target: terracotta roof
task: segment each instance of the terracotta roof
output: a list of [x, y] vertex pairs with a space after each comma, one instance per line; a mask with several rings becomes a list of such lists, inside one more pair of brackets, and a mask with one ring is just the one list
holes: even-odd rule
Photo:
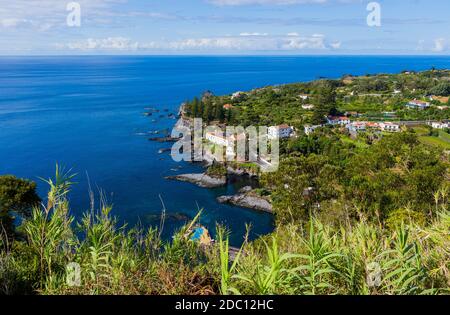
[[449, 97], [439, 96], [433, 96], [435, 95], [431, 96], [432, 99], [438, 101], [442, 103], [447, 103], [449, 101]]
[[338, 117], [336, 116], [328, 116], [328, 119], [333, 120], [349, 120], [349, 118], [345, 116]]
[[223, 131], [218, 130], [214, 131], [206, 132], [205, 136], [214, 136], [220, 138], [225, 139], [225, 133]]
[[230, 138], [230, 140], [245, 140], [247, 139], [246, 134], [241, 133], [241, 134], [234, 135], [234, 133]]

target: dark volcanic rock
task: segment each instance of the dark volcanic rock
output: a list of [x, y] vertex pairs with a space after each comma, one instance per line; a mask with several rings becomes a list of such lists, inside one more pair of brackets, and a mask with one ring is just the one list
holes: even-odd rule
[[218, 202], [223, 203], [227, 203], [235, 205], [241, 207], [246, 208], [273, 213], [273, 209], [271, 203], [267, 200], [261, 197], [255, 196], [251, 194], [247, 192], [248, 193], [240, 193], [236, 195], [230, 196], [222, 196], [217, 198]]
[[167, 142], [176, 142], [180, 140], [180, 138], [166, 137], [153, 137], [155, 138], [150, 138], [147, 140], [151, 141], [162, 142], [160, 143]]
[[207, 188], [212, 188], [221, 187], [225, 185], [226, 185], [227, 181], [226, 177], [224, 177], [218, 178], [209, 176], [203, 173], [199, 174], [186, 174], [164, 177], [167, 179], [171, 180], [175, 180], [193, 183], [194, 184], [200, 187]]

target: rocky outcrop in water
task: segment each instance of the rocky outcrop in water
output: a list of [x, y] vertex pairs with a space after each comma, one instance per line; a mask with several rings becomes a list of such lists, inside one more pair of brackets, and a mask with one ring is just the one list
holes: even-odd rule
[[162, 143], [167, 142], [176, 142], [180, 140], [182, 138], [174, 138], [169, 136], [167, 137], [157, 137], [147, 139], [150, 141], [154, 141]]
[[201, 174], [186, 174], [164, 177], [167, 179], [172, 180], [176, 180], [185, 182], [189, 182], [203, 188], [213, 188], [225, 186], [227, 182], [227, 178], [225, 177], [213, 177], [209, 176], [204, 173], [199, 173]]
[[237, 206], [266, 212], [273, 213], [273, 208], [270, 202], [265, 198], [261, 197], [254, 193], [251, 187], [245, 187], [240, 190], [238, 194], [231, 196], [222, 196], [217, 198], [218, 202], [223, 203], [228, 203]]

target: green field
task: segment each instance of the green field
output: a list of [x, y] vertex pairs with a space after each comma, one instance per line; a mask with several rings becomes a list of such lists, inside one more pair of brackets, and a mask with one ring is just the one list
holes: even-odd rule
[[419, 127], [413, 127], [412, 129], [420, 136], [428, 135], [429, 133], [429, 129], [428, 131], [427, 127], [421, 126], [417, 126]]
[[413, 128], [415, 132], [419, 135], [419, 140], [423, 143], [429, 145], [436, 146], [443, 149], [448, 150], [450, 150], [450, 134], [449, 134], [444, 131], [439, 131], [439, 137], [429, 136], [429, 131], [426, 127], [422, 126], [418, 126], [420, 127], [415, 127]]
[[342, 142], [346, 143], [350, 143], [355, 145], [358, 148], [367, 148], [369, 145], [364, 142], [365, 141], [357, 140], [353, 139], [347, 136], [342, 136], [341, 138]]
[[440, 131], [440, 139], [441, 139], [446, 142], [450, 143], [450, 134], [446, 133], [448, 132]]
[[419, 137], [419, 139], [422, 143], [430, 145], [437, 146], [441, 148], [446, 150], [450, 150], [450, 142], [447, 141], [449, 140], [444, 140], [443, 138], [439, 137], [426, 136], [423, 136]]

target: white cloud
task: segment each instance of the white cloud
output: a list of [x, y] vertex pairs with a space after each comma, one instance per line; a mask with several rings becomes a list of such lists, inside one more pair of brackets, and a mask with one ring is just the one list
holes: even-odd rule
[[14, 18], [3, 18], [5, 19], [0, 19], [0, 26], [4, 27], [5, 28], [14, 28], [21, 24], [26, 24], [28, 21], [24, 19]]
[[80, 50], [84, 51], [93, 50], [109, 50], [130, 51], [134, 51], [140, 48], [138, 42], [134, 42], [129, 39], [121, 37], [110, 37], [103, 39], [96, 39], [90, 38], [86, 40], [70, 43], [66, 45], [59, 45], [60, 48], [67, 48], [71, 50]]
[[425, 50], [425, 40], [419, 40], [417, 45], [416, 50], [421, 51]]
[[340, 41], [337, 41], [330, 43], [330, 47], [334, 49], [340, 49], [340, 48], [342, 44]]
[[322, 4], [320, 3], [325, 3], [328, 1], [326, 0], [209, 0], [207, 1], [216, 5], [227, 6], [232, 6], [251, 5], [255, 4], [260, 5], [285, 5], [300, 4], [317, 3]]
[[253, 33], [243, 32], [245, 33], [240, 33], [240, 36], [267, 36], [270, 34], [266, 33], [259, 33], [255, 32]]
[[220, 6], [233, 6], [256, 5], [285, 5], [308, 4], [318, 4], [333, 3], [331, 2], [338, 3], [346, 4], [357, 3], [361, 3], [363, 0], [203, 0], [209, 3]]
[[428, 52], [426, 51], [431, 52], [439, 53], [444, 52], [448, 50], [447, 40], [444, 38], [437, 38], [433, 40], [419, 40], [416, 49], [417, 51]]
[[432, 50], [436, 52], [444, 52], [442, 51], [446, 50], [446, 40], [443, 38], [439, 38], [434, 40], [434, 46]]
[[295, 50], [312, 49], [316, 49], [323, 50], [327, 48], [326, 45], [325, 40], [323, 36], [319, 36], [316, 35], [309, 37], [292, 37], [287, 39], [281, 40], [281, 49], [284, 50]]
[[57, 44], [58, 49], [63, 49], [83, 51], [164, 51], [224, 51], [228, 52], [237, 51], [286, 51], [325, 50], [340, 49], [340, 42], [328, 42], [324, 35], [318, 34], [310, 36], [253, 36], [233, 36], [210, 38], [193, 38], [173, 41], [147, 42], [140, 43], [123, 37], [111, 37], [103, 39], [95, 39], [91, 38], [66, 44]]
[[174, 41], [169, 43], [169, 48], [175, 50], [270, 50], [273, 46], [272, 39], [259, 38], [253, 37], [221, 37], [217, 38], [211, 38], [191, 39], [187, 39], [179, 41]]

